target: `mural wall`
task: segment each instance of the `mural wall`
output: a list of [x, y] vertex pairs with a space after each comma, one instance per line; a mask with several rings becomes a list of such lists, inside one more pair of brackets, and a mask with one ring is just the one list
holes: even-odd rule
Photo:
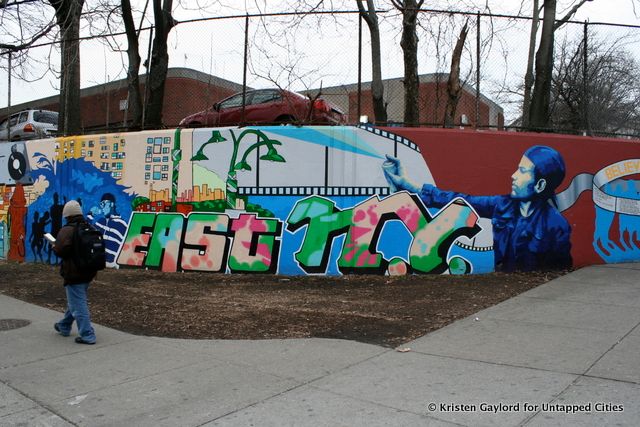
[[145, 268], [166, 271], [204, 271], [233, 273], [310, 274], [459, 274], [575, 267], [591, 264], [640, 261], [640, 141], [496, 132], [406, 128], [307, 127], [260, 127], [168, 130], [72, 137], [0, 144], [0, 259], [55, 264], [59, 262], [43, 236], [47, 231], [55, 236], [63, 224], [62, 209], [67, 200], [78, 199], [86, 216], [104, 235], [110, 268]]

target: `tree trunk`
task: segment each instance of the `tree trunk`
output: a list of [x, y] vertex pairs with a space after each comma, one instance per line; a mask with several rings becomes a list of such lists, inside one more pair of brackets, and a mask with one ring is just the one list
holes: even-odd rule
[[460, 82], [460, 63], [462, 51], [468, 34], [468, 24], [466, 21], [461, 31], [453, 52], [449, 77], [447, 85], [447, 93], [448, 97], [445, 110], [444, 123], [444, 127], [451, 127], [455, 125], [455, 118], [457, 106], [460, 98], [462, 88]]
[[534, 0], [533, 11], [533, 18], [531, 26], [529, 46], [527, 67], [524, 82], [524, 94], [522, 110], [522, 119], [521, 128], [529, 128], [529, 117], [531, 97], [531, 89], [533, 85], [534, 79], [533, 71], [535, 54], [535, 49], [537, 34], [539, 23], [539, 0]]
[[128, 121], [127, 128], [130, 130], [138, 130], [141, 128], [142, 112], [142, 100], [139, 81], [139, 70], [141, 60], [138, 51], [139, 47], [138, 36], [132, 16], [130, 0], [121, 0], [121, 4], [123, 16], [128, 43], [127, 52], [129, 64], [128, 63], [127, 78], [128, 87], [127, 110]]
[[374, 122], [378, 124], [383, 124], [387, 122], [387, 116], [386, 107], [384, 101], [384, 87], [382, 82], [381, 61], [381, 57], [380, 34], [376, 10], [373, 0], [367, 0], [367, 9], [366, 12], [362, 4], [362, 0], [357, 1], [360, 14], [367, 24], [369, 28], [371, 39], [372, 69], [372, 76], [371, 93], [375, 119]]
[[543, 24], [540, 44], [536, 56], [534, 88], [531, 103], [531, 108], [529, 116], [530, 124], [530, 128], [540, 130], [547, 129], [549, 124], [549, 113], [551, 82], [553, 67], [554, 31], [556, 11], [556, 0], [544, 0], [544, 11]]
[[416, 29], [418, 10], [422, 6], [423, 0], [418, 1], [414, 0], [406, 0], [402, 2], [397, 0], [393, 0], [394, 5], [402, 12], [403, 18], [403, 25], [401, 41], [400, 45], [403, 51], [404, 71], [404, 126], [419, 126], [419, 86], [417, 52], [418, 46], [418, 38]]
[[145, 116], [145, 128], [156, 129], [162, 127], [162, 115], [164, 96], [164, 91], [169, 59], [167, 47], [167, 42], [168, 34], [175, 24], [171, 13], [173, 0], [153, 0], [155, 28], [149, 77], [147, 83], [149, 86], [149, 98], [147, 104]]
[[81, 134], [80, 81], [80, 60], [79, 39], [80, 19], [84, 0], [50, 0], [51, 6], [55, 9], [56, 21], [60, 29], [62, 42], [61, 47], [62, 52], [61, 61], [61, 83], [59, 107], [58, 132], [63, 135]]

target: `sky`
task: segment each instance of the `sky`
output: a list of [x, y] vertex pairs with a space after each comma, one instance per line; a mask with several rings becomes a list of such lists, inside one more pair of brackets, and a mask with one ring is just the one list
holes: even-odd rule
[[[357, 20], [355, 14], [321, 21], [308, 19], [293, 27], [288, 26], [292, 18], [266, 18], [263, 22], [253, 18], [250, 23], [251, 65], [247, 84], [254, 87], [271, 87], [276, 80], [281, 86], [297, 90], [353, 83], [357, 82]], [[189, 24], [180, 24], [169, 34], [170, 66], [192, 68], [242, 84], [243, 61], [244, 19], [225, 19]], [[493, 24], [499, 35], [489, 41], [489, 22], [482, 21], [483, 57], [481, 64], [483, 93], [502, 104], [509, 101], [504, 89], [518, 81], [526, 66], [527, 23], [497, 20]], [[81, 88], [89, 87], [125, 77], [126, 54], [97, 41], [83, 41], [81, 45]], [[450, 51], [461, 22], [446, 21], [437, 29], [445, 36], [437, 43], [432, 36], [421, 33], [419, 52], [419, 73], [447, 71]], [[634, 0], [595, 0], [585, 4], [574, 18], [578, 21], [604, 22], [640, 25], [640, 1], [636, 0], [637, 10], [633, 10]], [[35, 64], [31, 69], [31, 79], [42, 76], [37, 81], [26, 82], [13, 75], [11, 88], [11, 106], [59, 93], [59, 77]], [[381, 20], [383, 72], [384, 78], [401, 77], [403, 73], [402, 54], [399, 46], [400, 28], [398, 17], [390, 14]], [[198, 4], [208, 1], [216, 4], [205, 11], [178, 9], [173, 14], [180, 21], [192, 18], [238, 15], [256, 12], [255, 2], [199, 0]], [[493, 13], [516, 14], [521, 2], [514, 0], [477, 1], [481, 7], [487, 3]], [[7, 56], [0, 56], [0, 109], [8, 105]], [[425, 2], [431, 8], [472, 10], [473, 0], [459, 1], [434, 0]], [[475, 27], [463, 58], [463, 73], [473, 74]], [[369, 39], [365, 25], [363, 40], [363, 81], [370, 80]], [[59, 63], [58, 52], [46, 47], [32, 51], [34, 56], [45, 62]], [[285, 1], [258, 1], [263, 11], [280, 11]], [[140, 54], [143, 60], [147, 57], [148, 31], [142, 31], [140, 43]], [[631, 48], [640, 55], [640, 28], [633, 31], [635, 38]], [[562, 17], [573, 2], [560, 0], [557, 15]], [[353, 2], [336, 0], [333, 4], [342, 10], [353, 6]], [[578, 34], [583, 30], [579, 25], [564, 30], [569, 36]], [[627, 30], [607, 27], [606, 34], [617, 35]], [[388, 9], [388, 2], [379, 1], [381, 8]], [[127, 41], [121, 37], [119, 41], [124, 50]], [[133, 0], [138, 4], [141, 10], [145, 1]], [[530, 9], [523, 9], [522, 14], [530, 15]]]

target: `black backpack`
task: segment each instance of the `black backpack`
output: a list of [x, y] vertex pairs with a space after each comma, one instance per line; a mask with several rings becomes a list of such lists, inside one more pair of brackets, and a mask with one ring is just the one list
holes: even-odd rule
[[81, 271], [94, 271], [103, 270], [106, 265], [106, 256], [104, 243], [102, 233], [86, 222], [80, 222], [75, 225], [73, 240], [73, 260], [77, 268]]

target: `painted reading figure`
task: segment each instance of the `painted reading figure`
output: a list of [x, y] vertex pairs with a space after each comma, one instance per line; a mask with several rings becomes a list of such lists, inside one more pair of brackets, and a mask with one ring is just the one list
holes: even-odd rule
[[92, 208], [87, 216], [89, 222], [102, 232], [105, 244], [106, 260], [106, 267], [117, 268], [116, 257], [123, 241], [128, 227], [127, 223], [123, 220], [117, 212], [116, 205], [116, 200], [113, 194], [109, 193], [104, 193], [98, 206]]
[[[555, 191], [565, 177], [565, 164], [559, 153], [550, 147], [542, 146], [533, 146], [524, 153], [516, 170], [512, 176], [511, 194], [507, 195], [485, 196], [474, 196], [456, 192], [441, 190], [431, 184], [425, 184], [421, 187], [412, 183], [405, 173], [398, 159], [388, 155], [384, 172], [391, 186], [418, 194], [426, 206], [439, 208], [444, 206], [455, 198], [460, 197], [470, 203], [480, 216], [492, 219], [494, 245], [495, 269], [501, 271], [523, 271], [570, 268], [572, 264], [570, 236], [572, 228], [554, 205]], [[394, 163], [394, 167], [390, 167], [389, 162]]]

